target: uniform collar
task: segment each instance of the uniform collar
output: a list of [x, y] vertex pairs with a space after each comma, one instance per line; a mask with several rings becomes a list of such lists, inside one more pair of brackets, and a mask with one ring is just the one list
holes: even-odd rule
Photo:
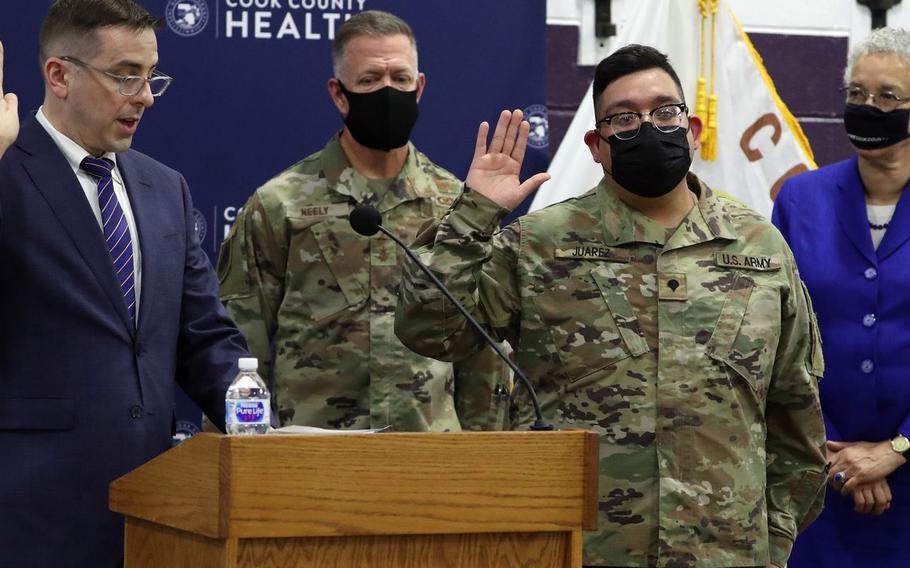
[[604, 241], [608, 246], [615, 246], [637, 242], [650, 243], [667, 248], [679, 248], [713, 240], [718, 238], [736, 240], [737, 236], [732, 220], [717, 195], [693, 174], [689, 172], [686, 179], [689, 189], [698, 196], [697, 204], [669, 237], [667, 229], [638, 211], [629, 206], [619, 198], [611, 187], [607, 177], [603, 178], [596, 190], [602, 210], [602, 218]]
[[351, 165], [341, 146], [339, 133], [330, 140], [321, 153], [320, 158], [320, 165], [329, 189], [358, 203], [367, 203], [376, 207], [381, 212], [387, 211], [404, 202], [420, 198], [431, 197], [434, 193], [434, 187], [428, 175], [419, 175], [431, 164], [415, 147], [412, 143], [408, 141], [408, 156], [402, 169], [385, 194], [380, 197], [378, 203], [374, 203], [375, 197], [369, 187], [369, 180], [354, 169]]

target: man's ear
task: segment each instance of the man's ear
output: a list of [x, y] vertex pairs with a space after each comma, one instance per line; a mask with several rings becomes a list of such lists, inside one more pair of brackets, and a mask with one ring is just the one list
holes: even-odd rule
[[584, 136], [584, 141], [590, 152], [595, 163], [600, 163], [601, 161], [599, 144], [603, 141], [595, 130], [588, 130]]
[[426, 82], [426, 78], [424, 73], [419, 73], [418, 77], [417, 86], [417, 91], [416, 98], [418, 102], [419, 102], [425, 87]]
[[330, 78], [327, 83], [327, 89], [332, 101], [341, 114], [345, 116], [348, 114], [349, 108], [347, 99], [341, 89], [341, 85], [338, 79], [334, 78]]
[[69, 82], [71, 78], [70, 70], [64, 61], [55, 57], [50, 57], [45, 61], [43, 71], [44, 77], [48, 91], [52, 93], [58, 99], [65, 100], [68, 95]]
[[689, 131], [693, 138], [693, 145], [692, 143], [693, 150], [698, 150], [700, 147], [700, 138], [703, 128], [703, 124], [700, 118], [695, 115], [689, 116]]

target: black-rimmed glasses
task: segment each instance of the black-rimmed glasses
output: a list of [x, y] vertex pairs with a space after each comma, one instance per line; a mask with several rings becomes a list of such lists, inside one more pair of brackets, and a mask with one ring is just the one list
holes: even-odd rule
[[634, 138], [640, 130], [643, 121], [643, 117], [648, 116], [653, 126], [662, 132], [669, 133], [682, 127], [688, 108], [685, 103], [675, 103], [660, 106], [646, 113], [630, 112], [617, 113], [602, 118], [595, 123], [595, 128], [599, 128], [602, 124], [606, 124], [614, 136], [621, 140], [628, 140]]

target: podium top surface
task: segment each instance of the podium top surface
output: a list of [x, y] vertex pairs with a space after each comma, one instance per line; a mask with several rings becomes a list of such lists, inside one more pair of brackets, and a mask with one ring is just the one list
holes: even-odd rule
[[598, 464], [598, 436], [594, 432], [578, 431], [538, 432], [382, 433], [378, 434], [230, 436], [201, 433], [113, 482], [110, 489], [110, 508], [116, 512], [213, 538], [242, 538], [503, 532], [547, 532], [596, 528]]

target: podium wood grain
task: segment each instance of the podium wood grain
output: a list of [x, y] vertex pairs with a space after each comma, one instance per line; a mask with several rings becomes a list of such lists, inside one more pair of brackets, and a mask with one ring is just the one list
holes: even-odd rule
[[169, 542], [181, 541], [213, 559], [214, 564], [185, 564], [180, 559], [158, 564], [173, 566], [498, 566], [581, 566], [581, 529], [596, 529], [598, 437], [590, 432], [509, 432], [239, 437], [200, 434], [111, 484], [110, 508], [127, 516], [127, 566], [152, 566], [135, 558], [161, 552]]
[[[303, 539], [229, 539], [225, 542], [194, 535], [176, 535], [182, 531], [153, 525], [144, 521], [130, 518], [131, 529], [127, 534], [128, 567], [259, 568], [324, 568], [328, 567], [395, 568], [527, 567], [579, 566], [581, 562], [571, 563], [569, 533], [545, 533], [434, 535], [420, 535], [403, 540], [398, 536], [334, 537]], [[185, 539], [181, 546], [172, 546], [174, 537]]]

